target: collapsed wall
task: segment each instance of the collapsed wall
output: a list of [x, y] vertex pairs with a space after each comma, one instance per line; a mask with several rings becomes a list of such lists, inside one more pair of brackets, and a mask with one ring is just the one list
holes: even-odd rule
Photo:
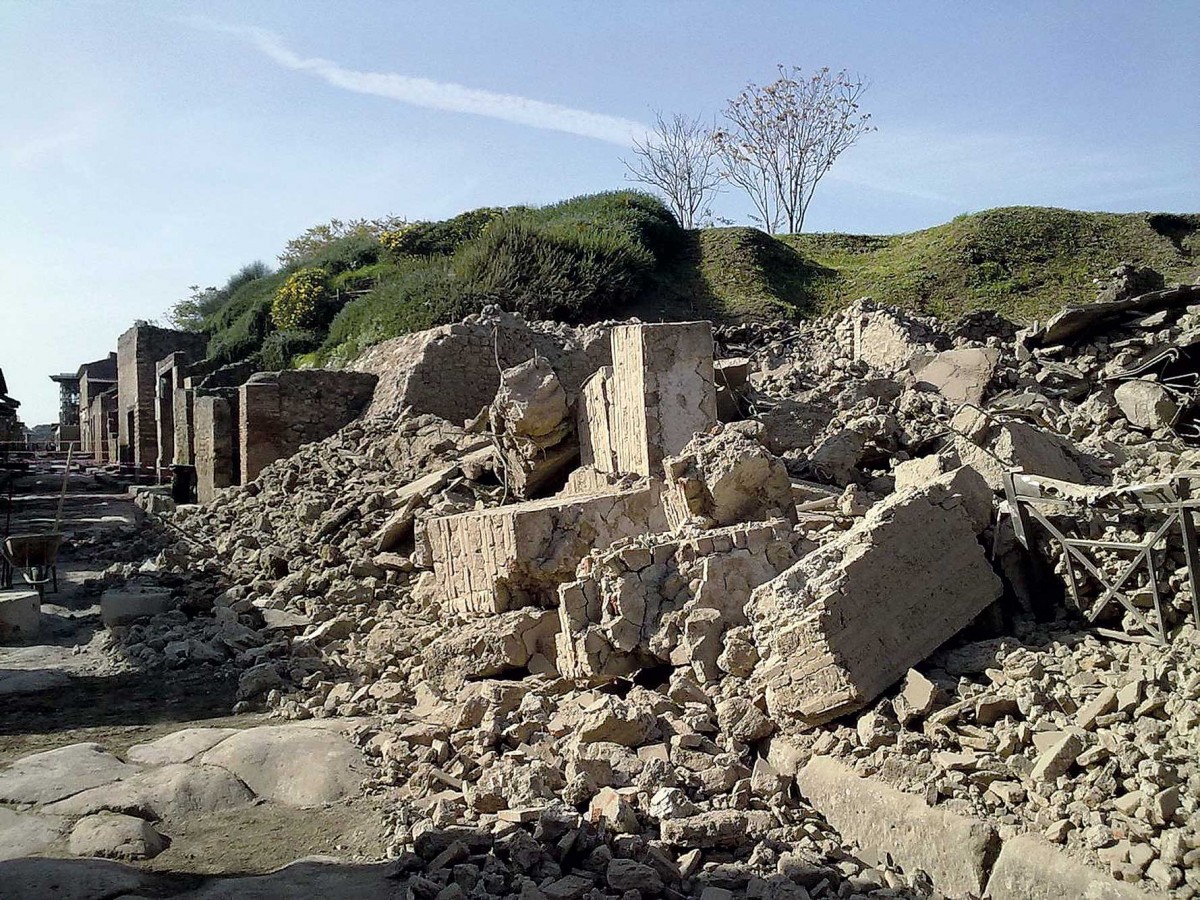
[[521, 316], [491, 308], [460, 322], [385, 341], [366, 350], [351, 366], [352, 370], [376, 375], [380, 382], [368, 411], [369, 416], [396, 415], [407, 409], [414, 415], [433, 414], [457, 424], [475, 417], [495, 397], [502, 371], [535, 357], [545, 358], [553, 368], [572, 402], [587, 376], [610, 361], [608, 330], [604, 325], [578, 328], [550, 323], [527, 323]]

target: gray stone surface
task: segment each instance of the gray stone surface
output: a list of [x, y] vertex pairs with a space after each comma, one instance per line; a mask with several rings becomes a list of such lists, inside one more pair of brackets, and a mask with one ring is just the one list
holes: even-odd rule
[[109, 783], [135, 774], [139, 768], [124, 763], [95, 743], [81, 743], [24, 757], [0, 772], [0, 801], [16, 803], [49, 803], [97, 786]]
[[247, 805], [253, 801], [255, 795], [225, 767], [175, 763], [139, 773], [123, 780], [84, 791], [45, 807], [46, 812], [71, 815], [84, 815], [106, 810], [134, 812], [172, 821], [181, 821], [199, 816]]
[[118, 813], [103, 812], [81, 818], [72, 831], [69, 842], [69, 850], [73, 855], [119, 859], [147, 859], [157, 855], [165, 848], [166, 842], [156, 829], [143, 819]]
[[1065, 900], [1069, 898], [1085, 898], [1089, 900], [1152, 900], [1166, 895], [1148, 893], [1136, 887], [1115, 881], [1107, 874], [1069, 856], [1037, 835], [1021, 835], [1006, 841], [996, 861], [987, 884], [987, 896], [992, 900]]
[[239, 732], [218, 744], [199, 758], [202, 764], [221, 766], [236, 775], [258, 796], [292, 807], [309, 807], [337, 801], [359, 794], [367, 769], [359, 750], [335, 730], [305, 725], [259, 726]]
[[217, 728], [197, 727], [183, 729], [150, 742], [134, 745], [125, 753], [127, 761], [148, 765], [164, 765], [172, 763], [185, 763], [190, 761], [198, 754], [210, 749], [222, 740], [236, 733], [239, 729], [229, 728]]
[[28, 856], [41, 851], [60, 837], [65, 823], [64, 819], [54, 816], [48, 816], [35, 813], [23, 813], [0, 807], [0, 860], [8, 860]]
[[348, 864], [332, 858], [312, 858], [296, 861], [275, 872], [264, 875], [217, 880], [194, 891], [179, 896], [178, 900], [333, 900], [337, 898], [372, 898], [376, 900], [398, 900], [405, 897], [407, 888], [404, 880], [393, 880], [386, 877], [389, 869], [386, 864]]
[[119, 863], [96, 859], [61, 859], [23, 858], [0, 862], [0, 883], [3, 887], [3, 900], [107, 900], [132, 896], [170, 896], [156, 890], [162, 881], [159, 877]]
[[815, 757], [798, 773], [797, 784], [803, 796], [848, 840], [857, 844], [869, 855], [878, 859], [889, 853], [905, 871], [920, 869], [928, 873], [937, 889], [951, 896], [981, 896], [993, 861], [1000, 848], [999, 838], [991, 824], [928, 806], [920, 797], [897, 790], [876, 779], [859, 778], [847, 765], [828, 757]]

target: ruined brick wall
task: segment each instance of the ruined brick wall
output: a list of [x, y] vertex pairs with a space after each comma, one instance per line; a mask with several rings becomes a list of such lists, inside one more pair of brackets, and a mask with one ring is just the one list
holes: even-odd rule
[[90, 407], [99, 395], [109, 390], [116, 384], [117, 374], [117, 355], [114, 351], [105, 359], [84, 364], [79, 370], [80, 386], [79, 408], [80, 412], [80, 447], [82, 452], [96, 454], [98, 450], [99, 433], [94, 429]]
[[194, 440], [197, 483], [197, 498], [202, 504], [211, 501], [218, 490], [238, 483], [237, 441], [235, 432], [237, 391], [226, 391], [223, 395], [213, 394], [196, 398], [194, 406]]
[[359, 416], [371, 401], [377, 378], [370, 373], [321, 370], [291, 370], [275, 373], [258, 373], [239, 388], [239, 425], [241, 481], [248, 484], [270, 462], [294, 454], [302, 445], [326, 438]]
[[458, 424], [477, 415], [493, 399], [500, 383], [500, 371], [539, 355], [547, 359], [562, 384], [570, 403], [575, 400], [585, 380], [600, 367], [611, 362], [607, 328], [600, 326], [578, 329], [557, 325], [541, 324], [532, 327], [519, 316], [503, 313], [470, 317], [466, 322], [439, 327], [388, 341], [369, 349], [352, 366], [353, 370], [375, 373], [380, 380], [368, 415], [394, 415], [407, 406], [416, 414], [434, 414]]
[[181, 465], [194, 465], [195, 454], [194, 441], [194, 399], [222, 388], [236, 388], [246, 381], [255, 371], [253, 364], [248, 362], [220, 365], [208, 360], [190, 364], [177, 380], [173, 398], [174, 452], [173, 463]]
[[207, 341], [203, 335], [165, 329], [139, 324], [129, 329], [118, 338], [117, 363], [119, 445], [122, 462], [139, 466], [154, 466], [158, 457], [158, 431], [156, 409], [157, 362], [175, 351], [182, 351], [195, 358], [203, 357]]

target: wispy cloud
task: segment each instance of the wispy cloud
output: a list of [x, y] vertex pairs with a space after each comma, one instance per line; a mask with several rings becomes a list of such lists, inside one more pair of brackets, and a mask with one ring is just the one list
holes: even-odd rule
[[33, 169], [49, 163], [61, 163], [79, 169], [79, 160], [75, 158], [75, 151], [91, 143], [99, 135], [105, 116], [104, 110], [95, 105], [77, 108], [41, 125], [26, 129], [12, 127], [0, 136], [0, 157], [14, 168]]
[[364, 72], [346, 68], [332, 61], [316, 57], [303, 57], [287, 47], [279, 35], [260, 28], [219, 24], [205, 19], [187, 19], [192, 26], [228, 33], [248, 42], [276, 63], [286, 68], [313, 74], [331, 85], [352, 92], [383, 97], [416, 106], [482, 116], [536, 128], [563, 132], [626, 146], [646, 132], [646, 126], [633, 120], [545, 102], [517, 95], [500, 93], [396, 73]]

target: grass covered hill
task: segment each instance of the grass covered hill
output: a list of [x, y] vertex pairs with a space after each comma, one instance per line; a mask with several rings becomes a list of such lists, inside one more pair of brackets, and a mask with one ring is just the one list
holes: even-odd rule
[[1097, 293], [1094, 281], [1125, 260], [1157, 269], [1170, 281], [1200, 281], [1200, 215], [1087, 213], [1048, 208], [1012, 207], [961, 216], [946, 224], [908, 234], [886, 236], [811, 234], [772, 236], [745, 226], [684, 231], [658, 200], [642, 193], [623, 191], [581, 197], [544, 207], [474, 210], [444, 221], [407, 224], [385, 230], [362, 229], [314, 245], [279, 271], [247, 266], [205, 299], [195, 325], [210, 335], [209, 356], [227, 361], [253, 357], [265, 369], [297, 364], [338, 365], [379, 341], [458, 318], [493, 303], [529, 317], [581, 322], [636, 314], [645, 319], [708, 317], [723, 320], [798, 318], [836, 309], [864, 297], [949, 318], [987, 308], [1019, 321], [1043, 318], [1065, 304], [1091, 301]]

